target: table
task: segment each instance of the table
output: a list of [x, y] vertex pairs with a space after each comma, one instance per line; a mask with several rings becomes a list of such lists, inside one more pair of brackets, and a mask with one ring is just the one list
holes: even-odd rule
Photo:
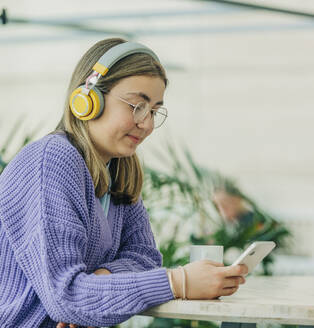
[[234, 295], [214, 300], [175, 300], [150, 309], [142, 313], [143, 315], [166, 318], [177, 318], [194, 320], [217, 321], [221, 321], [224, 328], [239, 327], [254, 327], [256, 323], [262, 322], [298, 325], [310, 325], [314, 326], [314, 276], [248, 276], [245, 284], [240, 286], [239, 290]]

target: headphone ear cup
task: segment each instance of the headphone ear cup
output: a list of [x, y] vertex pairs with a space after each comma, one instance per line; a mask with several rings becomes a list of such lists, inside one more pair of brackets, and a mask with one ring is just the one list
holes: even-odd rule
[[95, 117], [93, 118], [97, 118], [100, 117], [104, 109], [104, 94], [96, 87], [94, 87], [94, 88], [90, 90], [90, 92], [94, 91], [97, 96], [97, 107], [96, 104], [92, 106], [94, 107], [92, 108], [96, 107], [94, 108], [98, 107], [98, 109]]
[[75, 90], [71, 93], [69, 104], [72, 112], [74, 116], [81, 120], [85, 120], [85, 121], [93, 119], [99, 117], [103, 111], [104, 107], [104, 97], [101, 91], [95, 87], [90, 90], [88, 94], [83, 93], [82, 90], [86, 86], [82, 85]]

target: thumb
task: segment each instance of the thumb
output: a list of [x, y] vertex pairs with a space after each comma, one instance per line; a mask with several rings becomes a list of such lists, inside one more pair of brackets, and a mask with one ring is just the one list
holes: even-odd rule
[[233, 265], [224, 267], [222, 270], [224, 270], [225, 276], [239, 276], [244, 275], [248, 273], [248, 267], [246, 265], [242, 265], [243, 264], [239, 265]]

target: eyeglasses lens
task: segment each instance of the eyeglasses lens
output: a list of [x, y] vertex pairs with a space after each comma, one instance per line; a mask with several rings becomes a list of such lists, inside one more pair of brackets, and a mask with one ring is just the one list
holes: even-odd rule
[[[144, 102], [139, 102], [134, 109], [134, 119], [136, 123], [139, 123], [145, 120], [146, 116], [150, 113], [151, 109], [148, 103]], [[167, 110], [162, 107], [157, 110], [159, 111], [154, 111], [154, 114], [152, 114], [151, 119], [152, 119], [154, 124], [154, 128], [157, 128], [161, 126], [164, 122], [167, 116]]]

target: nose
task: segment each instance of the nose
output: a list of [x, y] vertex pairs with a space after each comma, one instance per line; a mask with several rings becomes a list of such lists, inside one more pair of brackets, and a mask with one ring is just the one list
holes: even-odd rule
[[145, 131], [152, 130], [153, 130], [154, 126], [153, 118], [151, 116], [149, 112], [144, 119], [140, 122], [136, 124], [138, 128], [143, 129], [147, 130]]

